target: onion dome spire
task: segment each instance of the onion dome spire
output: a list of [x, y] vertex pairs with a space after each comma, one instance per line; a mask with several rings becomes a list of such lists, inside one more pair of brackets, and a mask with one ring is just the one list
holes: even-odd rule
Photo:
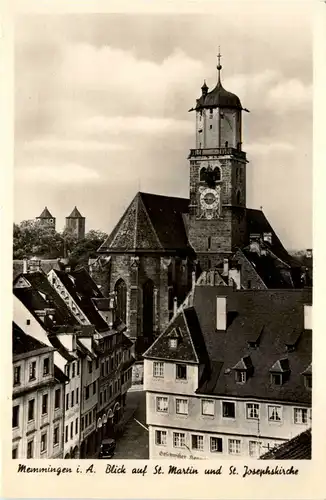
[[220, 75], [222, 67], [221, 62], [221, 56], [222, 58], [220, 51], [220, 45], [219, 47], [219, 52], [217, 56], [218, 62], [217, 66], [218, 74], [218, 84], [221, 84], [221, 77]]

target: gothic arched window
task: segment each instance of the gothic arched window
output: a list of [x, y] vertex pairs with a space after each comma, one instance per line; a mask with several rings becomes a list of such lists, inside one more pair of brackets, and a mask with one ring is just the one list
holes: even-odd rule
[[116, 283], [114, 288], [116, 295], [116, 317], [125, 323], [126, 323], [126, 319], [127, 299], [127, 289], [125, 281], [123, 279], [119, 279]]
[[221, 179], [221, 171], [219, 167], [218, 166], [214, 168], [214, 180], [216, 181], [220, 181]]
[[205, 181], [206, 179], [206, 169], [204, 166], [200, 171], [200, 181]]
[[147, 280], [143, 286], [143, 336], [152, 336], [154, 332], [154, 284], [152, 280]]

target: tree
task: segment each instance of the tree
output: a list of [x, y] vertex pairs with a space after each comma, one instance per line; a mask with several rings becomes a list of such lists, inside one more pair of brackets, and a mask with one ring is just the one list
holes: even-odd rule
[[91, 230], [86, 234], [84, 239], [77, 242], [72, 249], [69, 254], [69, 265], [73, 268], [80, 266], [87, 266], [89, 258], [95, 258], [97, 255], [97, 250], [105, 240], [107, 238], [107, 234], [101, 231], [97, 230]]
[[54, 228], [45, 224], [38, 220], [27, 220], [18, 224], [14, 224], [13, 231], [13, 259], [20, 259], [29, 258], [33, 256], [41, 257], [46, 259], [57, 258], [61, 256], [63, 252], [63, 241], [61, 236], [56, 232]]
[[73, 268], [77, 266], [87, 266], [89, 257], [95, 257], [97, 250], [107, 237], [106, 233], [96, 230], [90, 230], [85, 236], [83, 240], [77, 241], [76, 233], [70, 228], [64, 229], [62, 233], [56, 232], [54, 228], [44, 224], [42, 221], [27, 220], [18, 224], [14, 224], [13, 233], [13, 259], [19, 259], [30, 258], [34, 256], [44, 259], [53, 259], [61, 257], [67, 257], [69, 262], [69, 266]]

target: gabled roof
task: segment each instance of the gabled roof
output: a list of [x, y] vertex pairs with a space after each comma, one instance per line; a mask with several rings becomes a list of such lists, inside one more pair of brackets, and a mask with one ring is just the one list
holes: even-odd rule
[[84, 218], [80, 213], [76, 206], [75, 206], [73, 210], [69, 216], [66, 218]]
[[188, 243], [183, 217], [188, 211], [189, 199], [178, 198], [139, 192], [135, 197], [114, 229], [107, 239], [98, 250], [100, 252], [119, 252], [136, 251], [140, 252], [151, 251], [157, 252], [174, 251], [183, 251], [189, 253], [191, 249]]
[[[148, 358], [155, 358], [184, 361], [201, 364], [207, 362], [208, 358], [205, 344], [201, 335], [197, 317], [194, 309], [190, 307], [180, 312], [170, 323], [166, 330], [152, 345], [144, 354], [143, 357]], [[175, 331], [178, 332], [179, 342], [176, 348], [171, 349], [169, 345], [169, 340]]]
[[[79, 324], [63, 300], [50, 284], [46, 275], [42, 272], [35, 272], [17, 276], [18, 277], [14, 280], [13, 289], [14, 295], [18, 298], [45, 329], [50, 332], [56, 332], [59, 326], [69, 326], [73, 327]], [[42, 321], [36, 311], [43, 311], [47, 309], [53, 309], [53, 319], [47, 317], [45, 322]], [[18, 287], [14, 286], [18, 285], [21, 278], [23, 278], [25, 283], [30, 286]]]
[[262, 456], [261, 455], [260, 459], [265, 460], [306, 460], [311, 459], [311, 428], [306, 431], [301, 433], [285, 443], [270, 450]]
[[37, 219], [46, 219], [50, 218], [49, 219], [53, 218], [53, 217], [49, 211], [47, 207], [46, 206], [38, 218], [37, 216]]
[[94, 304], [92, 299], [104, 299], [104, 296], [84, 267], [80, 269], [72, 272], [68, 272], [55, 270], [53, 271], [60, 280], [67, 291], [89, 320], [90, 324], [94, 325], [97, 331], [104, 331], [109, 329], [109, 326], [98, 311]]
[[13, 322], [12, 325], [12, 350], [14, 356], [26, 353], [35, 351], [46, 348], [50, 352], [55, 350], [47, 346], [47, 345], [31, 336], [25, 333], [17, 324]]
[[[59, 259], [40, 259], [40, 266], [42, 270], [46, 275], [52, 269], [60, 269], [62, 265]], [[13, 279], [15, 279], [19, 274], [23, 273], [24, 260], [13, 260]]]

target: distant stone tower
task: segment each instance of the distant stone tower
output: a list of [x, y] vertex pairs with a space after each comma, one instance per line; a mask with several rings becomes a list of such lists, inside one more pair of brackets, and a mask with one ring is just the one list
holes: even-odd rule
[[45, 207], [40, 216], [35, 219], [39, 221], [43, 224], [53, 228], [54, 229], [55, 229], [56, 221], [56, 219], [52, 216], [47, 207]]
[[71, 229], [77, 237], [78, 240], [81, 240], [85, 238], [85, 217], [82, 216], [78, 210], [76, 206], [75, 207], [70, 215], [71, 216], [66, 217], [66, 224], [65, 228], [67, 229]]

